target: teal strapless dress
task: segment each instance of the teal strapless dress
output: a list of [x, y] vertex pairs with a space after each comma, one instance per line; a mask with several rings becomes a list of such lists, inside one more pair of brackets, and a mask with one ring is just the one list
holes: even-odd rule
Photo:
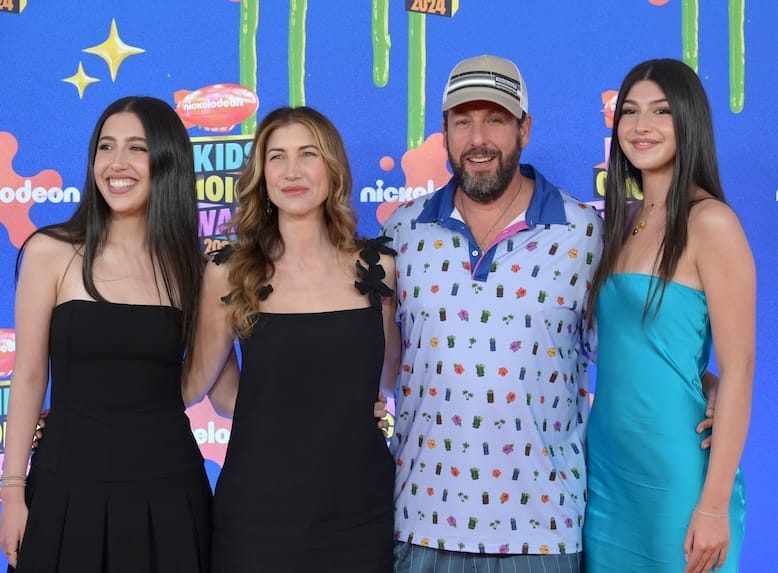
[[[587, 434], [588, 499], [584, 529], [585, 569], [587, 573], [628, 572], [681, 573], [685, 565], [683, 545], [690, 517], [701, 493], [707, 469], [708, 453], [700, 448], [701, 437], [694, 429], [703, 416], [706, 404], [700, 381], [708, 362], [711, 344], [710, 322], [704, 292], [676, 283], [668, 283], [658, 315], [651, 312], [642, 320], [647, 291], [653, 287], [649, 274], [618, 274], [610, 276], [599, 294], [596, 313], [599, 343], [595, 396]], [[744, 531], [745, 497], [742, 476], [738, 470], [729, 508], [731, 544], [722, 572], [737, 572]]]

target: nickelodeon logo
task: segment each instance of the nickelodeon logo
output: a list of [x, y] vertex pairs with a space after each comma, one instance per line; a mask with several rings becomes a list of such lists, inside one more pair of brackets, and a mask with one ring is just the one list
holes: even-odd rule
[[217, 84], [203, 87], [194, 91], [180, 90], [175, 93], [176, 111], [187, 128], [198, 126], [207, 131], [223, 132], [231, 130], [236, 124], [248, 119], [257, 111], [259, 103], [258, 98], [254, 92], [242, 86], [235, 84]]
[[433, 193], [436, 189], [435, 182], [431, 179], [427, 179], [427, 187], [397, 187], [391, 186], [384, 188], [384, 180], [378, 179], [375, 187], [363, 187], [360, 192], [360, 203], [406, 202], [422, 196]]
[[43, 203], [47, 202], [54, 203], [75, 203], [80, 202], [80, 189], [73, 187], [68, 187], [64, 189], [57, 187], [53, 187], [47, 188], [40, 186], [33, 187], [30, 179], [26, 179], [22, 187], [14, 188], [7, 186], [0, 188], [0, 203], [10, 204], [14, 202], [19, 203]]
[[204, 428], [201, 427], [192, 429], [192, 432], [198, 445], [211, 444], [215, 444], [226, 445], [229, 441], [231, 433], [229, 429], [223, 427], [217, 428], [213, 420], [209, 420]]

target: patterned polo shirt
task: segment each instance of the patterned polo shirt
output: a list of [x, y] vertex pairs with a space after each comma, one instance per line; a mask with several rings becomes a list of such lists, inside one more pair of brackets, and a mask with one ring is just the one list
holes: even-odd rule
[[453, 203], [457, 182], [453, 180], [422, 202], [409, 202], [397, 209], [384, 228], [396, 251], [398, 314], [404, 347], [401, 371], [396, 391], [395, 432], [390, 446], [396, 461], [395, 521], [396, 539], [430, 547], [464, 552], [554, 554], [580, 551], [585, 498], [584, 434], [588, 408], [582, 312], [601, 249], [601, 221], [593, 209], [558, 190], [530, 165], [521, 165], [521, 174], [534, 180], [535, 188], [528, 210], [508, 226], [483, 254]]

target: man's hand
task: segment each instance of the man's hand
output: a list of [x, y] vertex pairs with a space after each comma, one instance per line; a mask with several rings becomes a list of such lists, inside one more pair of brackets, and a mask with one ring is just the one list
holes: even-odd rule
[[[697, 425], [696, 429], [697, 433], [702, 433], [708, 430], [713, 430], [714, 414], [719, 382], [719, 377], [710, 372], [706, 371], [702, 378], [702, 383], [703, 391], [707, 399], [707, 404], [705, 413], [706, 418]], [[704, 438], [701, 443], [701, 449], [710, 449], [712, 438], [712, 434]]]
[[386, 397], [379, 390], [378, 398], [374, 405], [374, 415], [378, 428], [382, 430], [386, 436], [389, 423], [385, 418], [387, 413], [386, 404], [387, 404]]
[[33, 450], [37, 448], [40, 440], [43, 438], [43, 430], [46, 424], [46, 418], [50, 412], [47, 409], [40, 413], [40, 417], [36, 425], [34, 436], [33, 435], [32, 448]]

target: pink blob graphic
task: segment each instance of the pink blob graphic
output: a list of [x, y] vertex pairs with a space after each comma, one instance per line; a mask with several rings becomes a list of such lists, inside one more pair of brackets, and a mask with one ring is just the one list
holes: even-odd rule
[[[431, 179], [435, 188], [441, 187], [450, 180], [451, 174], [447, 168], [447, 154], [442, 133], [433, 133], [423, 143], [420, 147], [410, 150], [403, 154], [401, 164], [406, 178], [405, 187], [426, 187]], [[376, 213], [377, 219], [382, 225], [401, 203], [396, 201], [392, 202], [387, 201], [378, 206]]]
[[232, 425], [231, 420], [220, 417], [213, 409], [208, 399], [190, 407], [186, 412], [189, 418], [192, 431], [204, 458], [214, 461], [221, 467], [223, 465]]
[[34, 175], [28, 176], [23, 176], [16, 173], [13, 167], [13, 160], [18, 150], [19, 145], [15, 136], [8, 132], [0, 132], [0, 187], [8, 188], [26, 198], [22, 201], [15, 198], [8, 203], [3, 203], [0, 209], [0, 225], [6, 228], [11, 243], [16, 247], [20, 247], [25, 239], [29, 237], [36, 228], [29, 216], [30, 207], [36, 204], [31, 198], [32, 192], [39, 187], [45, 189], [57, 188], [61, 191], [63, 187], [63, 181], [61, 176], [58, 172], [51, 169], [46, 169]]
[[393, 158], [389, 156], [384, 156], [380, 159], [379, 164], [380, 168], [384, 171], [391, 171], [395, 166], [395, 162]]

